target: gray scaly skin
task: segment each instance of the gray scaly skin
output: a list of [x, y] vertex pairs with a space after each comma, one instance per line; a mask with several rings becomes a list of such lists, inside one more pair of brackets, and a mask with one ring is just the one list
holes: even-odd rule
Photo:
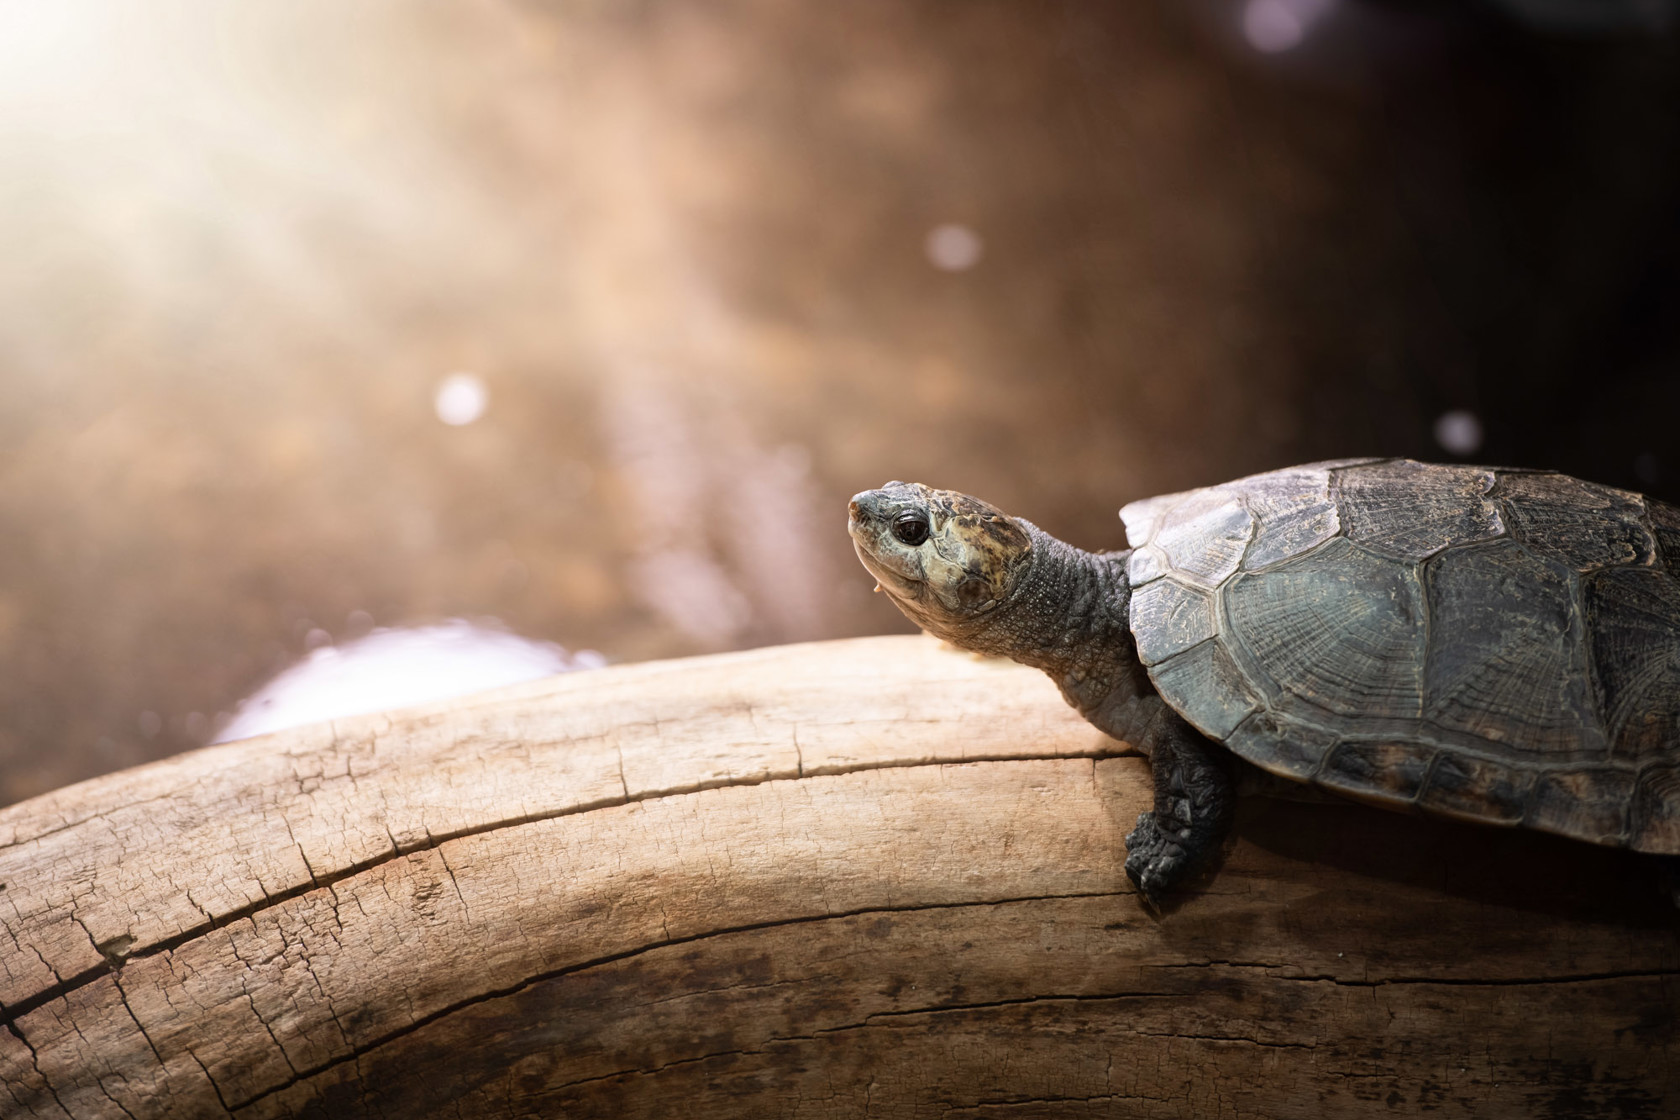
[[1128, 841], [1127, 874], [1153, 905], [1218, 850], [1229, 825], [1234, 797], [1229, 755], [1197, 732], [1159, 698], [1137, 656], [1128, 620], [1130, 592], [1125, 565], [1128, 552], [1094, 554], [1073, 547], [968, 495], [893, 481], [852, 498], [848, 528], [861, 561], [902, 612], [925, 630], [962, 648], [1011, 658], [1047, 672], [1073, 707], [1105, 733], [1134, 745], [1150, 757], [1155, 785], [1155, 811], [1141, 814]]

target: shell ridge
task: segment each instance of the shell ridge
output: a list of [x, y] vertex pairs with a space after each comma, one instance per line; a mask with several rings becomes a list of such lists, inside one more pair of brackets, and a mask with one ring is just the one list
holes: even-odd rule
[[1250, 566], [1245, 563], [1237, 572], [1233, 573], [1233, 577], [1245, 574], [1262, 574], [1274, 571], [1285, 564], [1310, 556], [1322, 550], [1336, 540], [1346, 539], [1344, 534], [1339, 531], [1297, 553], [1259, 565]]
[[[1534, 770], [1551, 771], [1576, 767], [1617, 769], [1632, 772], [1644, 763], [1629, 763], [1614, 759], [1606, 759], [1600, 749], [1595, 747], [1589, 750], [1549, 750], [1544, 760], [1535, 760], [1532, 756], [1521, 753], [1524, 749], [1521, 745], [1507, 746], [1474, 734], [1455, 729], [1426, 718], [1418, 723], [1419, 741], [1432, 743], [1441, 749], [1476, 758], [1481, 761]], [[1392, 736], [1372, 736], [1372, 738], [1392, 738]]]
[[[1579, 657], [1584, 674], [1584, 694], [1587, 705], [1586, 713], [1594, 722], [1585, 730], [1596, 731], [1606, 761], [1610, 761], [1615, 753], [1608, 717], [1598, 685], [1593, 646], [1590, 633], [1583, 574], [1567, 564], [1561, 564], [1570, 592], [1573, 609], [1568, 620], [1565, 637]], [[1509, 538], [1518, 549], [1538, 563], [1548, 563], [1548, 558], [1539, 554], [1524, 541], [1513, 535]]]
[[1215, 638], [1221, 639], [1237, 668], [1256, 690], [1268, 711], [1275, 710], [1282, 689], [1280, 684], [1264, 668], [1242, 637], [1240, 630], [1234, 625], [1229, 608], [1230, 593], [1247, 572], [1239, 570], [1216, 590], [1214, 597]]
[[[1433, 597], [1437, 560], [1449, 550], [1442, 551], [1414, 566], [1414, 575], [1419, 594], [1419, 606], [1421, 625], [1422, 656], [1418, 658], [1419, 672], [1419, 718], [1420, 728], [1428, 722], [1433, 700], [1430, 685], [1435, 652], [1435, 638]], [[1427, 785], [1433, 770], [1433, 759], [1430, 771], [1426, 772], [1424, 784], [1420, 788], [1420, 793]]]
[[1412, 803], [1422, 807], [1424, 803], [1424, 797], [1436, 783], [1438, 770], [1442, 762], [1442, 758], [1445, 753], [1443, 749], [1437, 746], [1431, 754], [1418, 787], [1410, 799]]

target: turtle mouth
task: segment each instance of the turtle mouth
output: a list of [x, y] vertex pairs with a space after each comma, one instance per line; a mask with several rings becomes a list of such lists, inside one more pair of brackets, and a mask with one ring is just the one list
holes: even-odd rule
[[[849, 508], [848, 531], [859, 559], [881, 588], [896, 598], [911, 600], [920, 599], [925, 586], [917, 557], [907, 553], [892, 540], [883, 521], [860, 507], [855, 499]], [[905, 570], [913, 564], [915, 571]]]
[[854, 548], [865, 568], [876, 580], [879, 588], [896, 598], [914, 601], [920, 598], [926, 585], [924, 580], [904, 573], [886, 564], [883, 560], [861, 536], [854, 532]]

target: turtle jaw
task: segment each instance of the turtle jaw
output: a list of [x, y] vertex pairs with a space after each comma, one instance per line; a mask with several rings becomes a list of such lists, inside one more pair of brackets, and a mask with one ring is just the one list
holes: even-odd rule
[[923, 488], [911, 484], [889, 483], [887, 487], [856, 494], [849, 505], [848, 531], [860, 560], [882, 589], [898, 602], [915, 602], [921, 598], [926, 586], [921, 559], [917, 551], [898, 542], [891, 533], [892, 519], [920, 498], [916, 491]]
[[921, 598], [926, 585], [925, 581], [904, 575], [887, 567], [859, 541], [854, 538], [854, 548], [864, 566], [875, 579], [878, 587], [895, 600], [901, 602], [915, 602]]

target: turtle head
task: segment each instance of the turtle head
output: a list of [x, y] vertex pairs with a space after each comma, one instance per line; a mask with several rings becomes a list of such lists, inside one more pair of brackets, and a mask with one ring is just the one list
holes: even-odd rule
[[974, 625], [1011, 598], [1019, 586], [1033, 546], [1026, 524], [967, 494], [894, 481], [881, 488], [857, 494], [850, 503], [848, 529], [862, 563], [905, 615], [930, 633], [966, 646]]

